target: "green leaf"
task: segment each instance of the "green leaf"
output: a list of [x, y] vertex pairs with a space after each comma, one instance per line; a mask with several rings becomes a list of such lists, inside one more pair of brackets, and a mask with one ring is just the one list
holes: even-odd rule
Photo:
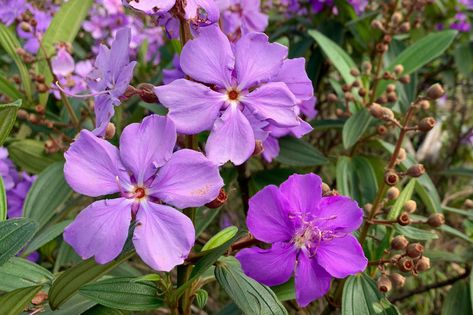
[[438, 228], [444, 232], [448, 233], [466, 241], [470, 243], [473, 243], [473, 239], [469, 237], [465, 234], [458, 230], [448, 225], [444, 224]]
[[462, 176], [473, 177], [473, 168], [471, 167], [460, 167], [456, 168], [452, 168], [444, 172], [442, 172], [443, 174], [448, 175]]
[[33, 286], [31, 287], [21, 288], [10, 292], [0, 296], [0, 314], [5, 315], [17, 315], [22, 313], [24, 309], [30, 302], [35, 295], [41, 290], [42, 286]]
[[294, 300], [296, 297], [295, 293], [295, 289], [294, 278], [291, 278], [289, 281], [283, 284], [277, 286], [271, 287], [272, 291], [275, 293], [279, 301], [285, 301]]
[[287, 165], [294, 166], [310, 166], [323, 165], [328, 162], [324, 155], [310, 144], [303, 140], [292, 137], [286, 137], [279, 139], [280, 152], [276, 159], [277, 161]]
[[88, 283], [96, 280], [110, 271], [134, 255], [134, 251], [130, 251], [130, 252], [123, 254], [116, 259], [109, 263], [102, 265], [97, 264], [93, 259], [89, 259], [80, 263], [65, 271], [55, 280], [49, 292], [49, 302], [51, 309], [55, 310], [77, 292], [78, 292], [79, 288]]
[[21, 99], [22, 95], [18, 90], [7, 78], [5, 74], [1, 74], [0, 77], [0, 89], [1, 93], [7, 96], [11, 99]]
[[339, 156], [336, 167], [336, 175], [337, 189], [341, 195], [347, 196], [351, 196], [352, 174], [354, 173], [352, 172], [351, 159], [346, 156]]
[[22, 103], [21, 99], [13, 103], [5, 104], [0, 104], [0, 146], [2, 145], [12, 129], [15, 122], [18, 109], [20, 108]]
[[200, 289], [196, 291], [195, 298], [196, 303], [199, 308], [203, 309], [207, 303], [208, 299], [208, 293], [206, 290]]
[[23, 212], [24, 216], [35, 220], [39, 225], [40, 229], [48, 223], [50, 219], [54, 216], [58, 209], [64, 202], [68, 200], [72, 193], [71, 189], [64, 178], [64, 162], [56, 162], [48, 167], [40, 173], [37, 179], [33, 184], [28, 193], [24, 205]]
[[59, 155], [46, 155], [44, 148], [44, 144], [43, 142], [31, 139], [26, 139], [13, 142], [8, 146], [9, 156], [12, 161], [18, 166], [22, 169], [30, 173], [36, 174], [39, 173], [51, 164], [59, 160], [63, 159], [63, 157]]
[[321, 33], [315, 30], [311, 30], [307, 33], [309, 33], [319, 45], [328, 59], [330, 60], [333, 65], [338, 71], [346, 83], [352, 83], [355, 79], [350, 73], [351, 69], [356, 68], [356, 64], [351, 58], [343, 49], [330, 39]]
[[45, 305], [45, 311], [40, 313], [42, 315], [66, 315], [79, 314], [83, 315], [86, 311], [90, 309], [97, 303], [88, 299], [87, 299], [79, 294], [75, 294], [75, 295], [62, 305], [56, 310], [52, 311], [49, 305]]
[[6, 192], [3, 180], [3, 179], [0, 175], [0, 221], [5, 221], [7, 216], [7, 207]]
[[278, 300], [274, 292], [269, 288], [246, 276], [238, 265], [226, 263], [220, 261], [216, 264], [215, 271], [215, 276], [220, 285], [235, 303], [240, 308], [244, 314], [250, 315], [257, 314], [288, 314], [287, 310], [284, 307]]
[[62, 222], [61, 222], [48, 227], [33, 237], [33, 238], [23, 251], [21, 255], [26, 256], [33, 252], [54, 239], [63, 233], [65, 227], [70, 224], [73, 220], [67, 220]]
[[376, 196], [378, 189], [378, 185], [376, 173], [374, 167], [370, 161], [370, 160], [365, 157], [361, 156], [356, 156], [352, 158], [352, 162], [356, 177], [356, 182], [358, 183], [358, 187], [360, 191], [361, 200], [359, 200], [363, 205], [374, 200]]
[[148, 310], [157, 308], [163, 305], [163, 301], [157, 298], [157, 290], [156, 285], [152, 282], [146, 281], [134, 282], [134, 278], [124, 277], [119, 278], [113, 278], [86, 285], [80, 288], [80, 294], [100, 304], [108, 307], [134, 311]]
[[18, 68], [22, 84], [23, 89], [25, 92], [27, 98], [30, 102], [32, 99], [32, 86], [30, 76], [27, 68], [17, 53], [17, 49], [22, 47], [19, 41], [11, 29], [0, 23], [0, 44], [8, 55], [12, 58]]
[[100, 305], [96, 305], [83, 313], [80, 314], [83, 315], [123, 315], [128, 314], [121, 310], [115, 309]]
[[386, 300], [377, 288], [377, 286], [373, 279], [372, 279], [363, 273], [348, 278], [343, 288], [342, 307], [342, 315], [357, 315], [361, 314], [366, 315], [395, 315], [399, 314], [396, 308]]
[[344, 148], [347, 149], [351, 148], [361, 137], [366, 131], [373, 120], [371, 115], [367, 109], [363, 108], [351, 116], [346, 122], [343, 128], [342, 136]]
[[220, 246], [235, 236], [239, 229], [235, 226], [230, 226], [222, 230], [215, 235], [203, 246], [202, 251], [205, 251], [210, 250], [219, 246]]
[[424, 240], [424, 241], [436, 239], [438, 238], [438, 235], [434, 232], [417, 228], [412, 226], [404, 226], [396, 225], [395, 228], [399, 233], [405, 236], [409, 239], [414, 240]]
[[442, 209], [445, 211], [454, 213], [465, 216], [469, 217], [473, 219], [473, 211], [469, 211], [455, 208], [451, 207], [444, 206]]
[[220, 212], [221, 207], [216, 209], [212, 209], [205, 207], [199, 207], [196, 211], [196, 220], [195, 224], [196, 236], [199, 236], [213, 221], [218, 215]]
[[[80, 29], [82, 21], [84, 20], [93, 2], [92, 0], [69, 0], [61, 5], [59, 9], [56, 13], [44, 35], [42, 41], [42, 45], [43, 49], [38, 53], [38, 59], [43, 59], [46, 57], [51, 57], [55, 52], [55, 45], [60, 42], [65, 42], [72, 43]], [[45, 83], [48, 87], [54, 79], [46, 60], [40, 62], [38, 66], [39, 70], [45, 77]], [[40, 98], [41, 103], [45, 105], [48, 93], [43, 93]]]
[[457, 281], [451, 288], [448, 292], [443, 304], [441, 314], [444, 315], [472, 314], [472, 309], [471, 290], [467, 281]]
[[401, 214], [403, 207], [406, 202], [412, 198], [412, 194], [413, 194], [416, 183], [416, 179], [414, 178], [409, 181], [409, 182], [402, 190], [394, 205], [388, 214], [387, 217], [388, 220], [394, 220]]
[[21, 288], [48, 284], [52, 282], [53, 274], [46, 269], [26, 259], [15, 257], [11, 257], [7, 262], [0, 267], [0, 291], [6, 291], [6, 292]]
[[7, 262], [10, 257], [12, 257], [20, 251], [23, 247], [33, 236], [36, 232], [38, 227], [36, 223], [32, 220], [27, 218], [23, 218], [19, 219], [13, 219], [5, 221], [0, 222], [0, 266]]

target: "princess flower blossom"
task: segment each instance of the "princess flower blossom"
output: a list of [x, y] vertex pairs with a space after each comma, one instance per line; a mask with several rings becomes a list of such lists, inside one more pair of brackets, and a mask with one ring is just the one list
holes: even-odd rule
[[218, 168], [201, 153], [186, 149], [172, 153], [176, 142], [176, 131], [173, 122], [165, 117], [153, 115], [144, 119], [142, 123], [131, 124], [124, 129], [120, 139], [120, 150], [102, 138], [95, 137], [90, 131], [83, 130], [65, 155], [66, 161], [64, 171], [66, 180], [76, 192], [93, 197], [119, 193], [117, 198], [96, 201], [81, 212], [77, 217], [64, 231], [64, 238], [84, 260], [94, 256], [96, 261], [101, 264], [107, 263], [119, 255], [126, 241], [131, 220], [137, 221], [133, 236], [133, 243], [138, 254], [146, 264], [158, 271], [169, 271], [177, 265], [183, 263], [195, 241], [195, 230], [189, 218], [169, 205], [181, 208], [201, 206], [216, 198], [223, 184]]
[[283, 284], [295, 273], [296, 302], [303, 307], [327, 293], [330, 287], [331, 277], [342, 278], [363, 271], [367, 265], [367, 260], [357, 239], [349, 233], [358, 228], [362, 222], [363, 213], [354, 200], [344, 196], [322, 197], [321, 178], [314, 174], [293, 175], [279, 187], [272, 185], [266, 187], [250, 199], [247, 225], [250, 231], [257, 239], [273, 245], [270, 249], [262, 249], [255, 247], [242, 250], [236, 256], [240, 262], [245, 273], [257, 281], [270, 286]]
[[[279, 127], [289, 127], [306, 126], [295, 113], [298, 99], [284, 81], [286, 77], [278, 79], [280, 73], [286, 60], [287, 48], [279, 44], [268, 42], [268, 37], [262, 33], [250, 33], [243, 36], [233, 47], [225, 35], [216, 27], [203, 28], [199, 37], [188, 42], [183, 48], [180, 59], [181, 69], [193, 80], [179, 79], [169, 84], [155, 88], [155, 92], [162, 104], [169, 109], [169, 117], [176, 123], [177, 131], [184, 134], [193, 134], [212, 129], [206, 145], [206, 153], [209, 158], [219, 164], [231, 161], [236, 165], [244, 163], [254, 152], [256, 140], [264, 141], [268, 134], [265, 128], [271, 125]], [[307, 87], [294, 85], [298, 89]], [[312, 85], [308, 87], [312, 92]]]

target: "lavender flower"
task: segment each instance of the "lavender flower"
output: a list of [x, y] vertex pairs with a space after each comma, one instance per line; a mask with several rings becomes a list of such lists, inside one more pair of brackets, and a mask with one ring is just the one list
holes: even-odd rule
[[163, 72], [163, 82], [164, 84], [168, 84], [178, 79], [181, 79], [185, 77], [185, 73], [182, 70], [180, 66], [180, 62], [179, 55], [176, 54], [173, 58], [172, 65], [173, 65], [173, 69], [164, 69]]
[[24, 0], [0, 0], [0, 21], [6, 25], [6, 26], [10, 26], [18, 17], [28, 9], [28, 3]]
[[82, 258], [86, 259], [94, 256], [97, 262], [103, 264], [112, 260], [120, 254], [127, 238], [130, 222], [133, 218], [138, 222], [134, 231], [133, 240], [137, 253], [149, 266], [159, 271], [169, 271], [175, 266], [182, 263], [194, 244], [195, 232], [191, 220], [185, 215], [164, 203], [181, 208], [200, 206], [212, 201], [218, 194], [223, 184], [217, 167], [198, 152], [185, 149], [172, 153], [176, 140], [176, 131], [173, 122], [165, 117], [154, 115], [144, 118], [142, 123], [129, 124], [124, 130], [121, 137], [119, 150], [108, 142], [95, 136], [89, 131], [83, 130], [65, 154], [66, 162], [64, 170], [66, 180], [76, 192], [93, 197], [119, 193], [119, 198], [95, 201], [78, 215], [74, 222], [65, 229], [64, 238]]
[[57, 54], [53, 57], [51, 61], [52, 69], [53, 73], [56, 75], [66, 76], [70, 74], [74, 71], [75, 65], [73, 58], [67, 50], [67, 47], [64, 45], [60, 45], [57, 49]]
[[246, 34], [250, 32], [263, 32], [266, 28], [268, 24], [268, 15], [261, 13], [260, 1], [248, 0], [230, 0], [229, 6], [223, 12], [223, 29], [225, 33], [231, 35], [232, 37], [239, 38], [238, 34]]
[[270, 286], [284, 283], [295, 273], [296, 302], [304, 307], [312, 301], [321, 297], [329, 290], [332, 277], [341, 278], [363, 271], [367, 265], [367, 260], [357, 239], [349, 233], [357, 229], [362, 223], [363, 213], [354, 200], [344, 196], [322, 197], [321, 178], [314, 174], [293, 175], [279, 187], [271, 185], [266, 187], [250, 199], [247, 221], [248, 229], [257, 239], [273, 245], [269, 250], [255, 247], [242, 250], [236, 256], [241, 263], [244, 272], [257, 281]]
[[455, 15], [455, 20], [452, 24], [451, 22], [450, 28], [453, 29], [457, 30], [460, 32], [469, 32], [471, 28], [471, 25], [468, 20], [468, 16], [465, 14], [460, 12]]
[[[295, 127], [302, 124], [296, 113], [296, 106], [300, 100], [313, 97], [312, 83], [304, 81], [305, 71], [302, 66], [302, 79], [299, 78], [301, 67], [291, 68], [290, 63], [303, 63], [303, 59], [297, 60], [286, 60], [287, 48], [281, 45], [268, 42], [268, 37], [262, 33], [250, 33], [242, 37], [235, 45], [233, 50], [228, 38], [216, 27], [208, 27], [201, 30], [201, 36], [188, 42], [182, 50], [180, 63], [182, 71], [193, 80], [179, 79], [163, 86], [156, 87], [155, 91], [161, 103], [169, 109], [169, 117], [175, 122], [178, 131], [185, 134], [194, 134], [212, 128], [206, 147], [207, 156], [213, 161], [220, 164], [230, 161], [237, 165], [247, 160], [254, 151], [256, 139], [263, 141], [269, 133], [263, 129], [269, 126], [286, 127]], [[283, 69], [287, 69], [289, 73], [283, 73]]]

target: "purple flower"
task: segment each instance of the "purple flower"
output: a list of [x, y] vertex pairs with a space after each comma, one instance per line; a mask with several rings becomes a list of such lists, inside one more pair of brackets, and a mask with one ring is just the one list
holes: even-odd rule
[[32, 185], [36, 178], [35, 176], [30, 176], [25, 172], [21, 172], [19, 179], [15, 186], [11, 189], [6, 191], [7, 200], [8, 218], [21, 217], [23, 214], [23, 205], [27, 195]]
[[19, 176], [17, 171], [13, 163], [8, 157], [8, 152], [6, 148], [0, 147], [0, 176], [1, 176], [4, 183], [5, 189], [7, 191], [13, 188], [18, 180]]
[[116, 37], [112, 44], [110, 49], [103, 45], [100, 46], [99, 52], [94, 65], [96, 69], [89, 74], [89, 86], [95, 94], [96, 129], [93, 131], [97, 135], [102, 136], [111, 118], [114, 114], [114, 106], [118, 106], [121, 102], [119, 98], [124, 94], [133, 76], [133, 72], [136, 62], [129, 62], [129, 48], [131, 32], [129, 28], [123, 28], [117, 32]]
[[237, 33], [246, 34], [250, 32], [263, 32], [266, 28], [268, 24], [268, 15], [262, 13], [260, 7], [260, 1], [248, 0], [231, 0], [228, 8], [223, 13], [223, 29], [225, 33], [237, 38], [239, 37]]
[[468, 18], [466, 14], [460, 12], [455, 15], [455, 21], [450, 25], [451, 29], [454, 29], [459, 31], [460, 32], [469, 32], [471, 28], [471, 26], [468, 20]]
[[176, 54], [173, 59], [172, 63], [174, 68], [172, 69], [164, 69], [163, 72], [163, 82], [164, 84], [168, 84], [178, 79], [186, 78], [185, 77], [185, 73], [181, 70], [179, 55]]
[[314, 300], [320, 298], [329, 290], [332, 277], [341, 278], [363, 271], [367, 265], [367, 260], [359, 243], [351, 233], [361, 225], [364, 214], [355, 201], [343, 196], [322, 197], [321, 178], [314, 174], [298, 175], [294, 174], [278, 188], [273, 185], [267, 186], [250, 199], [247, 225], [251, 233], [259, 240], [273, 245], [269, 250], [256, 247], [245, 249], [239, 252], [236, 257], [240, 261], [244, 272], [257, 281], [269, 286], [279, 285], [289, 280], [293, 273], [295, 274], [296, 299], [298, 304], [304, 307]]
[[75, 66], [74, 61], [72, 57], [65, 46], [60, 46], [57, 50], [57, 55], [52, 58], [51, 62], [53, 73], [57, 75], [66, 76], [70, 74], [74, 71]]
[[17, 18], [28, 9], [28, 5], [26, 0], [0, 0], [0, 21], [6, 25], [6, 26], [10, 26], [15, 20]]
[[120, 150], [106, 141], [93, 135], [90, 131], [83, 130], [65, 154], [66, 162], [64, 170], [66, 180], [76, 192], [93, 197], [119, 193], [119, 198], [96, 201], [81, 212], [72, 224], [65, 229], [64, 238], [84, 260], [94, 256], [99, 264], [107, 263], [119, 255], [126, 241], [131, 220], [135, 219], [137, 223], [134, 233], [133, 242], [138, 254], [149, 266], [159, 271], [169, 271], [175, 266], [183, 262], [194, 244], [195, 232], [191, 220], [180, 212], [164, 203], [180, 208], [201, 206], [213, 200], [218, 194], [223, 184], [217, 167], [199, 152], [185, 149], [172, 153], [176, 140], [176, 131], [173, 122], [165, 117], [154, 115], [144, 118], [142, 123], [130, 124], [124, 129], [120, 139]]
[[[279, 44], [268, 42], [268, 37], [262, 33], [250, 33], [242, 37], [233, 47], [227, 37], [216, 27], [202, 28], [200, 37], [188, 42], [182, 50], [180, 62], [181, 70], [193, 80], [179, 79], [167, 85], [156, 87], [155, 91], [161, 103], [169, 109], [169, 116], [176, 124], [178, 132], [186, 134], [195, 134], [212, 128], [206, 147], [207, 156], [220, 165], [231, 160], [236, 166], [246, 161], [254, 151], [256, 140], [264, 140], [268, 133], [262, 129], [269, 125], [281, 127], [295, 127], [301, 123], [296, 113], [298, 97], [284, 81], [292, 77], [280, 74], [286, 61], [287, 48]], [[295, 83], [292, 88], [297, 94], [306, 94], [307, 90]], [[301, 91], [295, 91], [296, 88], [301, 88]]]

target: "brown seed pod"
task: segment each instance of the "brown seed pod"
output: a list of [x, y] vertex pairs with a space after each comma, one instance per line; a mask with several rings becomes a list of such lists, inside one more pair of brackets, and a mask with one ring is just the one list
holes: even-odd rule
[[416, 211], [417, 207], [417, 203], [413, 200], [408, 200], [404, 203], [403, 207], [404, 211], [406, 211], [408, 213], [412, 213]]
[[333, 94], [335, 93], [331, 93], [327, 95], [327, 101], [330, 103], [334, 103], [338, 101], [338, 99], [337, 95]]
[[418, 243], [412, 243], [407, 246], [406, 251], [407, 256], [411, 257], [412, 258], [417, 258], [421, 256], [424, 250], [424, 246], [422, 244]]
[[390, 186], [395, 186], [399, 181], [399, 175], [395, 172], [391, 170], [389, 170], [385, 172], [385, 176], [384, 177], [385, 183], [389, 185]]
[[439, 227], [445, 223], [445, 218], [443, 214], [441, 213], [435, 213], [431, 215], [430, 215], [427, 221], [427, 224], [435, 228]]
[[373, 103], [368, 109], [371, 115], [376, 118], [381, 119], [385, 116], [384, 115], [383, 107], [377, 103]]
[[426, 93], [427, 97], [432, 100], [435, 100], [441, 97], [445, 94], [445, 92], [442, 86], [438, 83], [436, 83], [429, 88]]
[[390, 260], [391, 264], [396, 265], [397, 265], [399, 261], [402, 257], [402, 255], [398, 254], [394, 255], [390, 258]]
[[397, 223], [402, 226], [405, 226], [410, 224], [411, 222], [409, 215], [407, 212], [403, 212], [398, 216], [397, 221]]
[[405, 236], [403, 235], [399, 235], [395, 237], [394, 237], [391, 242], [391, 248], [394, 250], [402, 250], [406, 248], [408, 246], [409, 242]]
[[396, 187], [390, 187], [387, 192], [387, 196], [386, 194], [388, 200], [394, 200], [398, 198], [400, 194], [400, 192], [398, 188]]
[[324, 196], [328, 196], [326, 195], [330, 194], [331, 190], [330, 186], [328, 184], [324, 183], [322, 183], [322, 195]]
[[411, 79], [409, 75], [405, 75], [401, 77], [400, 76], [399, 81], [403, 84], [409, 84], [411, 80]]
[[395, 92], [391, 92], [387, 94], [387, 98], [388, 102], [392, 103], [397, 101], [398, 99], [398, 97], [396, 93]]
[[385, 275], [380, 276], [377, 281], [377, 286], [380, 291], [384, 293], [385, 293], [391, 290], [392, 288], [392, 283], [390, 279]]
[[418, 260], [417, 261], [415, 265], [415, 270], [418, 272], [423, 272], [429, 269], [430, 269], [430, 259], [427, 257], [423, 256]]
[[422, 109], [427, 110], [430, 108], [430, 102], [427, 100], [423, 100], [419, 102], [419, 105]]
[[399, 29], [402, 33], [406, 33], [410, 31], [411, 27], [410, 22], [406, 22], [402, 23]]
[[394, 72], [397, 76], [401, 75], [404, 71], [404, 69], [403, 65], [399, 64], [394, 67]]
[[359, 70], [355, 68], [354, 68], [350, 70], [350, 74], [355, 77], [358, 77], [360, 74]]
[[380, 126], [377, 126], [377, 132], [379, 135], [383, 135], [387, 134], [388, 130], [386, 126], [382, 125], [378, 125]]
[[358, 91], [358, 95], [361, 97], [365, 97], [367, 93], [366, 89], [364, 88], [360, 88]]
[[406, 278], [398, 273], [393, 273], [389, 276], [391, 281], [396, 288], [402, 288], [405, 284]]
[[421, 131], [426, 132], [430, 131], [435, 125], [436, 124], [436, 120], [432, 117], [426, 117], [420, 121], [418, 125], [418, 129]]
[[116, 132], [116, 128], [114, 124], [111, 121], [107, 126], [105, 132], [105, 139], [109, 140], [113, 138]]
[[399, 259], [397, 265], [400, 271], [405, 272], [411, 271], [414, 267], [414, 263], [412, 259], [412, 258], [406, 256]]
[[407, 175], [413, 177], [418, 177], [422, 176], [425, 172], [425, 167], [421, 164], [416, 164], [412, 166], [411, 166], [406, 172]]

